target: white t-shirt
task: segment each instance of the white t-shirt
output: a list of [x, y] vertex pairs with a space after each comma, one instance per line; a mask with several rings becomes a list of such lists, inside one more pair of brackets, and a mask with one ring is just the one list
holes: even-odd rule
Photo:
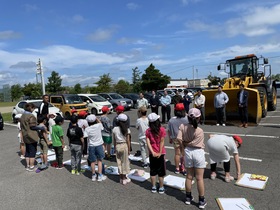
[[[113, 131], [113, 133], [115, 137], [116, 143], [121, 143], [126, 142], [126, 137], [122, 134], [119, 126], [115, 127], [114, 126], [112, 133]], [[131, 132], [130, 129], [128, 129], [128, 134], [132, 133]]]
[[214, 136], [210, 138], [207, 142], [207, 146], [209, 151], [210, 159], [210, 164], [220, 162], [228, 162], [230, 159], [230, 154], [238, 154], [238, 150], [234, 140], [233, 137], [228, 136], [224, 135], [214, 135]]
[[145, 139], [146, 137], [145, 133], [146, 131], [149, 127], [149, 122], [147, 116], [146, 118], [140, 117], [142, 118], [138, 118], [136, 122], [136, 128], [137, 128], [139, 132], [138, 137], [140, 139]]
[[98, 146], [103, 144], [104, 143], [102, 137], [101, 131], [103, 130], [103, 126], [102, 123], [98, 123], [93, 125], [92, 125], [86, 128], [85, 129], [84, 133], [84, 137], [88, 137], [88, 145], [91, 146]]
[[83, 134], [84, 132], [86, 127], [87, 128], [89, 126], [87, 120], [85, 119], [79, 119], [77, 123], [77, 124], [81, 129], [82, 127]]
[[52, 141], [51, 137], [52, 131], [52, 126], [56, 124], [53, 118], [49, 118], [49, 122], [48, 120], [49, 124], [49, 133], [48, 137], [50, 141]]

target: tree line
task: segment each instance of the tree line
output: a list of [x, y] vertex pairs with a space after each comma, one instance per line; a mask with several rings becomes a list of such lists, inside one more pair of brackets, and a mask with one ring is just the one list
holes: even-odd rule
[[[133, 92], [137, 93], [141, 91], [147, 91], [164, 89], [170, 81], [171, 79], [170, 77], [161, 73], [159, 69], [156, 69], [154, 65], [150, 64], [143, 73], [136, 67], [132, 69], [132, 82], [130, 83], [124, 80], [120, 80], [116, 83], [113, 83], [113, 79], [111, 78], [110, 73], [104, 74], [100, 76], [98, 81], [89, 86], [82, 87], [80, 83], [78, 83], [73, 86], [62, 86], [62, 79], [58, 72], [52, 71], [50, 77], [47, 78], [48, 80], [45, 87], [47, 94], [51, 94], [68, 93], [72, 94], [83, 93], [89, 93], [112, 92], [116, 92], [120, 94], [125, 93]], [[42, 88], [41, 83], [30, 83], [22, 85], [16, 84], [11, 86], [11, 95], [12, 101], [18, 100], [24, 96], [31, 99], [41, 98], [42, 94]]]

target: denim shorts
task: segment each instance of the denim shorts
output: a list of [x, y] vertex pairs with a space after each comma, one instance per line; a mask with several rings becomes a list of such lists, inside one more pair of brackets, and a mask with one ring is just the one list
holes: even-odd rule
[[104, 159], [105, 155], [103, 148], [103, 145], [98, 145], [100, 146], [89, 146], [89, 154], [88, 159], [90, 163], [92, 162], [96, 162], [96, 160], [98, 160], [102, 161]]

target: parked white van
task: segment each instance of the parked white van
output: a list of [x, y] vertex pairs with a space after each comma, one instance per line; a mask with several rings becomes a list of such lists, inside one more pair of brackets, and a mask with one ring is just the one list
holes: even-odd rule
[[88, 107], [88, 111], [89, 113], [97, 115], [98, 114], [102, 114], [102, 108], [103, 106], [107, 106], [110, 110], [111, 113], [113, 108], [111, 103], [107, 100], [101, 96], [97, 94], [78, 94], [82, 100], [82, 101], [87, 103]]

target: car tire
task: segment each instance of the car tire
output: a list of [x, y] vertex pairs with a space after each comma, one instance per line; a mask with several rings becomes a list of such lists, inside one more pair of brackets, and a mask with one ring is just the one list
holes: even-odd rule
[[68, 112], [67, 112], [63, 115], [65, 115], [65, 119], [69, 120], [71, 116], [72, 115]]
[[91, 114], [97, 115], [97, 110], [94, 108], [91, 109]]

